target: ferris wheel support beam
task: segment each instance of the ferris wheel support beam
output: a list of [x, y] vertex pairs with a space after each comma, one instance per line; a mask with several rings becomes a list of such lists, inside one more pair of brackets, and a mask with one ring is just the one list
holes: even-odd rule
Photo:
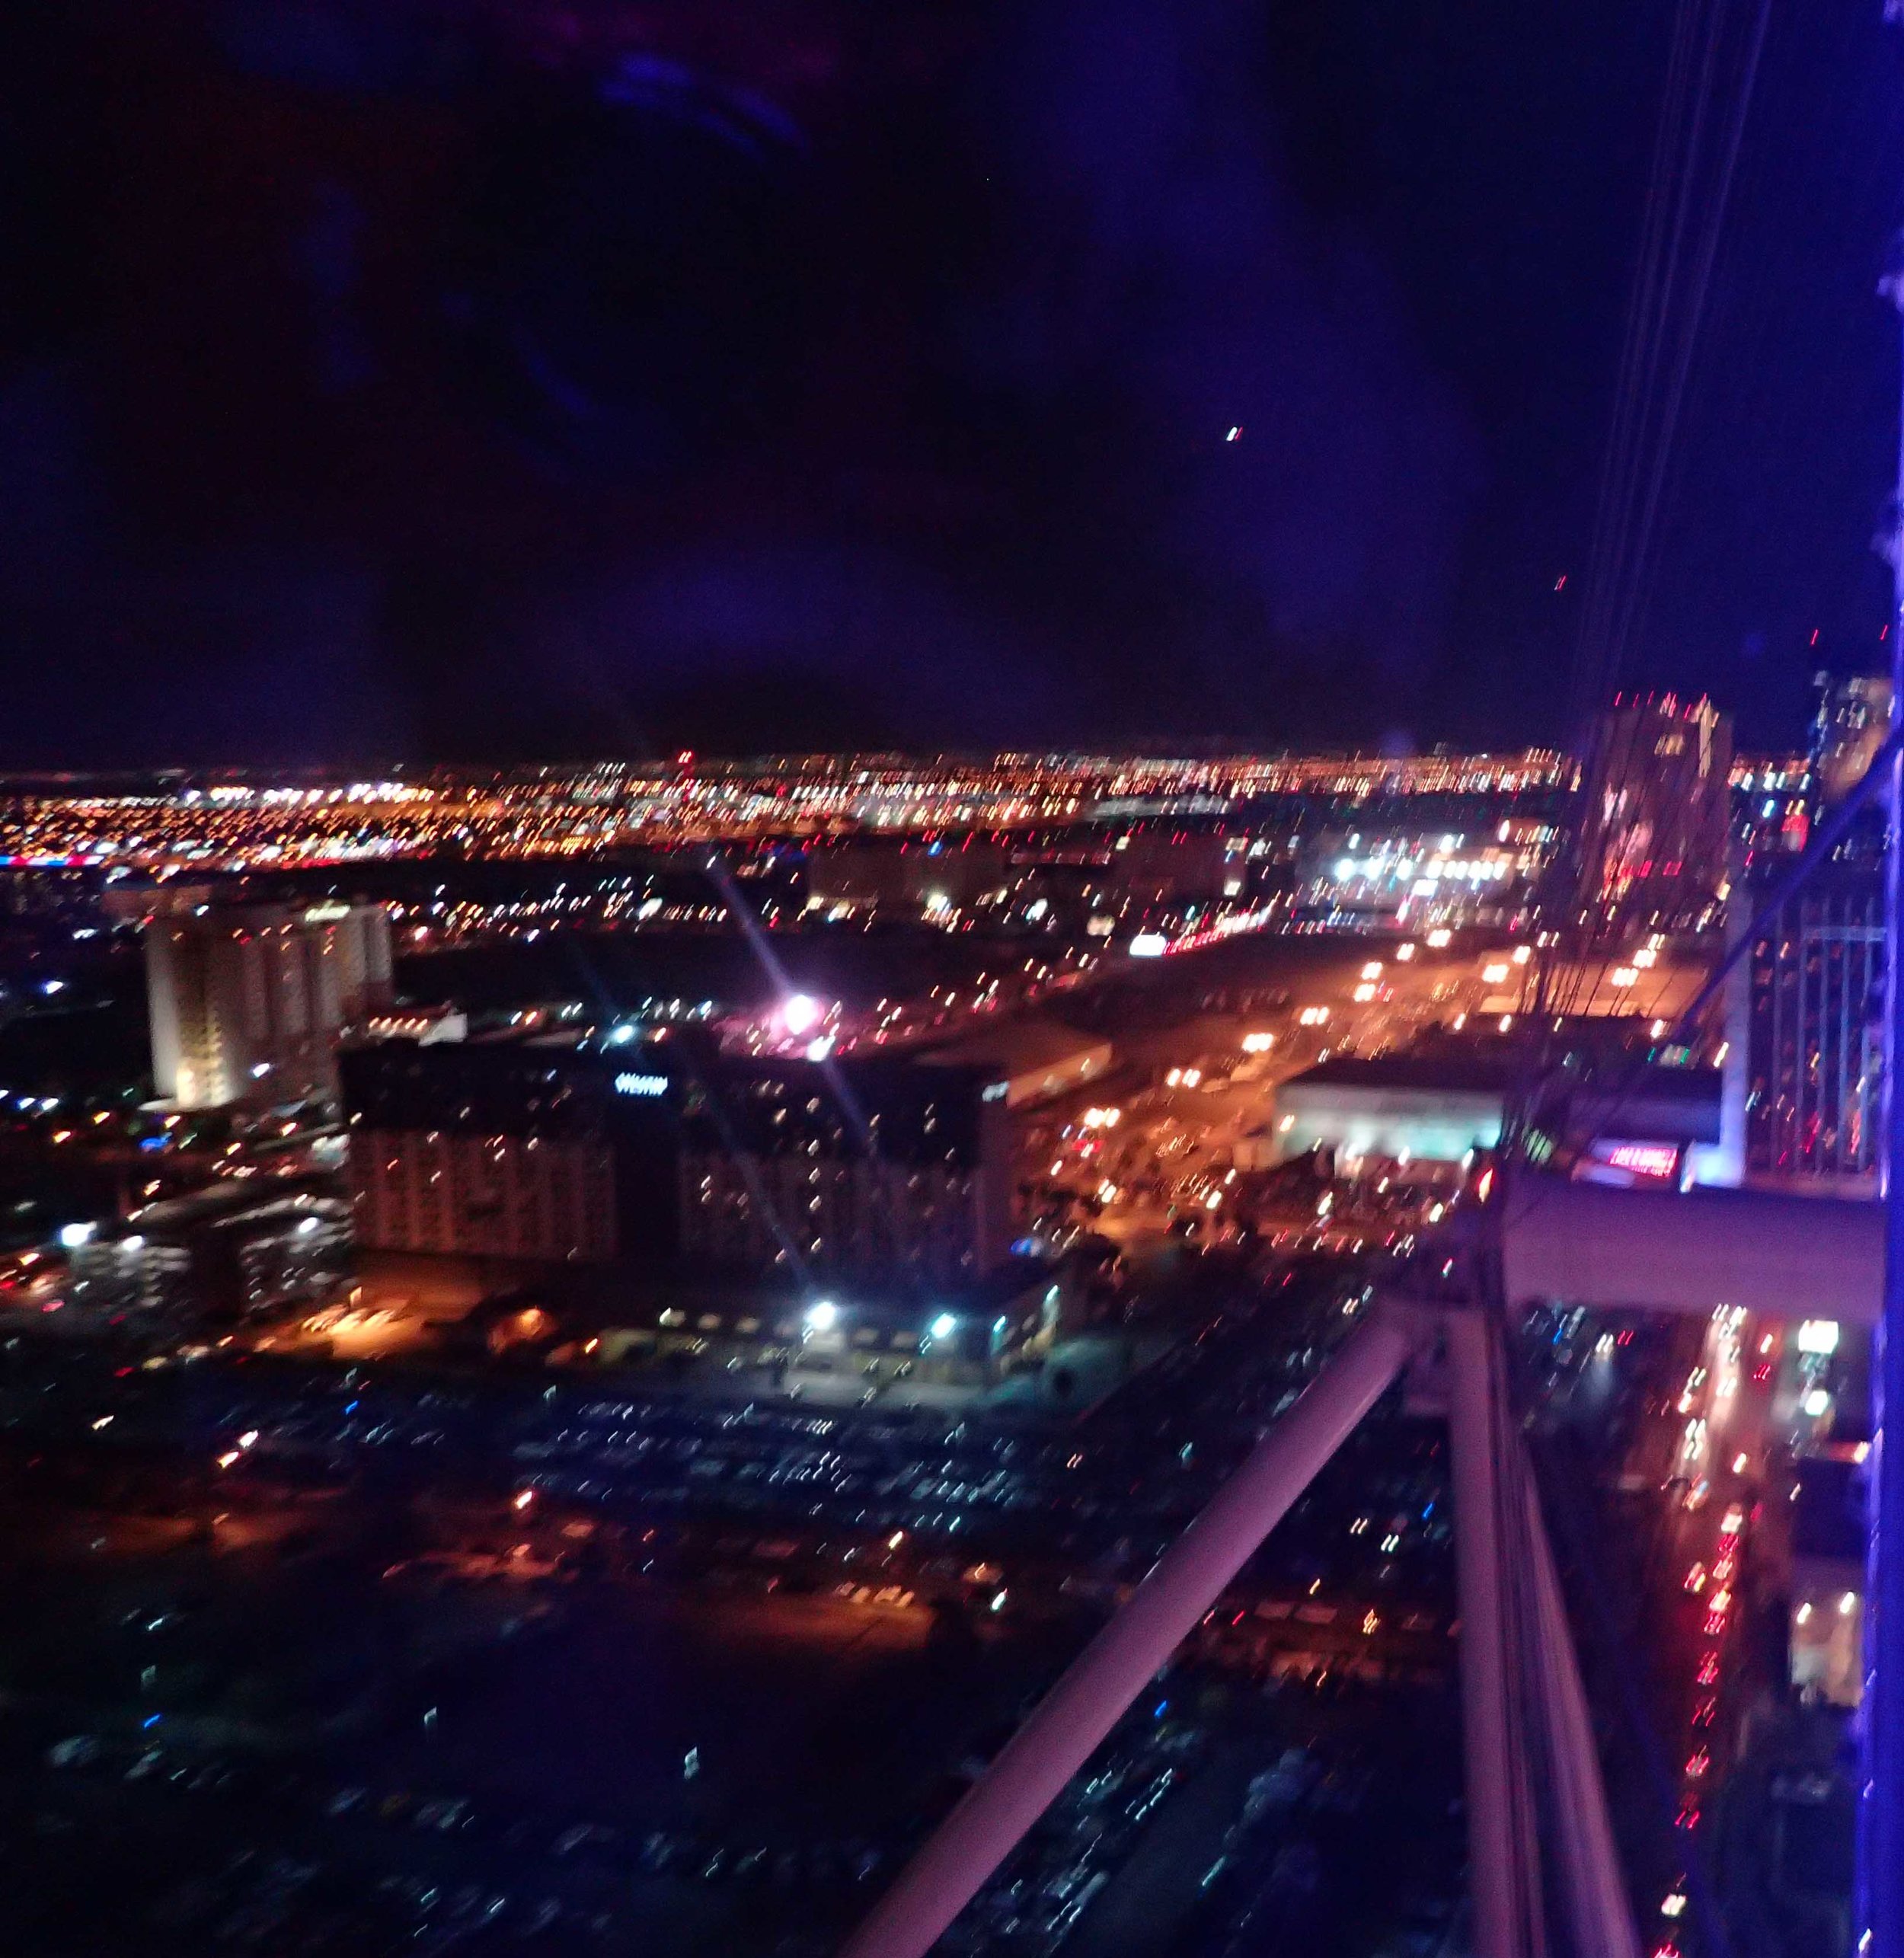
[[1407, 1362], [1420, 1333], [1407, 1308], [1377, 1305], [1180, 1538], [1167, 1551], [902, 1870], [842, 1949], [839, 1958], [922, 1958], [1085, 1762]]
[[[1884, 1256], [1883, 1297], [1874, 1339], [1871, 1371], [1872, 1436], [1865, 1606], [1856, 1919], [1859, 1958], [1904, 1958], [1904, 1436], [1886, 1433], [1893, 1417], [1904, 1422], [1904, 755], [1894, 752], [1884, 759], [1891, 811], [1886, 871], [1887, 965], [1885, 1002], [1883, 1191]], [[1904, 527], [1893, 537], [1893, 599], [1890, 637], [1893, 654], [1890, 749], [1898, 750], [1904, 727]], [[1904, 275], [1887, 279], [1883, 289], [1904, 313]], [[1904, 526], [1904, 429], [1901, 427], [1897, 518]]]

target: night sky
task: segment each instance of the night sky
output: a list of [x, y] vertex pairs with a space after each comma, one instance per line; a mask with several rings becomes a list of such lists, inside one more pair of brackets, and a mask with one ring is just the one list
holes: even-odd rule
[[[1562, 737], [1595, 502], [1673, 10], [1666, 0], [1549, 9], [1513, 0], [1039, 0], [925, 5], [796, 0], [97, 0], [92, 6], [6, 8], [0, 22], [0, 762], [442, 760], [864, 744], [1511, 743]], [[1626, 682], [1710, 690], [1756, 743], [1797, 739], [1815, 665], [1875, 666], [1888, 574], [1873, 552], [1896, 458], [1897, 325], [1874, 290], [1904, 209], [1904, 37], [1873, 0], [1776, 0]]]

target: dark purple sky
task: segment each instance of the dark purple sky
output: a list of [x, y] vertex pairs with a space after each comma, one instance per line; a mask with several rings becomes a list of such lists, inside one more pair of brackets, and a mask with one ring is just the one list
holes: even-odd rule
[[[6, 9], [0, 46], [0, 640], [11, 683], [0, 762], [430, 758], [931, 742], [1519, 740], [1561, 736], [1596, 484], [1664, 57], [1663, 10], [1645, 0], [1557, 11], [1500, 0], [1290, 0], [1260, 10], [1227, 0], [1033, 0], [959, 7], [555, 0], [104, 0], [96, 8]], [[1795, 739], [1813, 664], [1874, 660], [1886, 575], [1870, 552], [1895, 454], [1896, 329], [1873, 292], [1904, 185], [1904, 45], [1871, 0], [1776, 9], [1661, 527], [1660, 570], [1630, 679], [1711, 688], [1756, 742]]]

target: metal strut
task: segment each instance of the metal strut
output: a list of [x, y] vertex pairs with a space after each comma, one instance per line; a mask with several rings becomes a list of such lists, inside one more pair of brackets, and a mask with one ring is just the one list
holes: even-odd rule
[[1445, 1326], [1449, 1355], [1469, 1856], [1478, 1958], [1546, 1958], [1551, 1910], [1540, 1847], [1543, 1829], [1556, 1838], [1554, 1899], [1572, 1958], [1638, 1958], [1576, 1656], [1522, 1439], [1508, 1412], [1503, 1353], [1497, 1321], [1478, 1308], [1441, 1311], [1381, 1302], [1349, 1337], [1308, 1388], [1057, 1682], [842, 1947], [839, 1958], [922, 1958], [1089, 1757], [1433, 1330]]
[[1525, 1441], [1509, 1402], [1506, 1353], [1497, 1318], [1478, 1307], [1446, 1314], [1469, 1851], [1476, 1958], [1543, 1958], [1556, 1929], [1570, 1958], [1638, 1958], [1638, 1944], [1613, 1835], [1584, 1688]]
[[1504, 1507], [1492, 1327], [1479, 1310], [1449, 1312], [1446, 1319], [1452, 1488], [1459, 1613], [1458, 1659], [1463, 1728], [1470, 1884], [1476, 1958], [1537, 1958], [1545, 1950], [1538, 1839], [1526, 1787], [1525, 1739], [1519, 1727], [1519, 1697], [1515, 1691], [1506, 1551], [1512, 1541]]
[[1417, 1334], [1405, 1311], [1378, 1305], [1346, 1340], [1313, 1381], [1076, 1659], [884, 1894], [842, 1948], [839, 1958], [922, 1958], [1082, 1765], [1390, 1384], [1410, 1356]]
[[[1888, 1428], [1904, 1406], [1904, 422], [1900, 422], [1897, 530], [1893, 538], [1893, 597], [1890, 625], [1893, 689], [1890, 738], [1864, 779], [1878, 778], [1890, 792], [1890, 835], [1886, 857], [1887, 967], [1885, 988], [1882, 1174], [1885, 1251], [1883, 1292], [1870, 1360], [1872, 1439], [1868, 1489], [1869, 1531], [1866, 1586], [1856, 1919], [1860, 1958], [1904, 1958], [1904, 1443], [1892, 1447]], [[1880, 288], [1904, 313], [1904, 272], [1888, 278]]]

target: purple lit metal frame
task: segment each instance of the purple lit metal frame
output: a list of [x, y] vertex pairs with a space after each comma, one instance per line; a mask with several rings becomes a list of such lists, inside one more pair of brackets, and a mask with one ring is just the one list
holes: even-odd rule
[[[1894, 597], [1890, 626], [1893, 692], [1888, 769], [1892, 811], [1888, 855], [1883, 1188], [1885, 1209], [1883, 1295], [1874, 1339], [1871, 1375], [1873, 1421], [1865, 1613], [1856, 1921], [1860, 1933], [1857, 1950], [1870, 1958], [1904, 1958], [1904, 1449], [1886, 1446], [1886, 1417], [1893, 1408], [1904, 1410], [1904, 959], [1899, 953], [1904, 941], [1904, 426], [1901, 426], [1897, 518], [1900, 528], [1893, 532]], [[1904, 313], [1904, 276], [1893, 276], [1882, 288]]]
[[[1462, 1631], [1459, 1649], [1478, 1958], [1531, 1958], [1546, 1948], [1539, 1832], [1531, 1778], [1539, 1753], [1567, 1820], [1554, 1857], [1576, 1950], [1584, 1958], [1636, 1958], [1637, 1949], [1614, 1848], [1583, 1693], [1533, 1489], [1509, 1415], [1499, 1327], [1486, 1314], [1381, 1302], [1354, 1330], [1321, 1373], [1056, 1684], [846, 1942], [839, 1958], [922, 1958], [1097, 1746], [1419, 1348], [1445, 1327], [1448, 1343]], [[1532, 1614], [1518, 1619], [1509, 1605], [1517, 1554], [1531, 1561]], [[1530, 1688], [1545, 1722], [1545, 1749], [1529, 1735]]]

